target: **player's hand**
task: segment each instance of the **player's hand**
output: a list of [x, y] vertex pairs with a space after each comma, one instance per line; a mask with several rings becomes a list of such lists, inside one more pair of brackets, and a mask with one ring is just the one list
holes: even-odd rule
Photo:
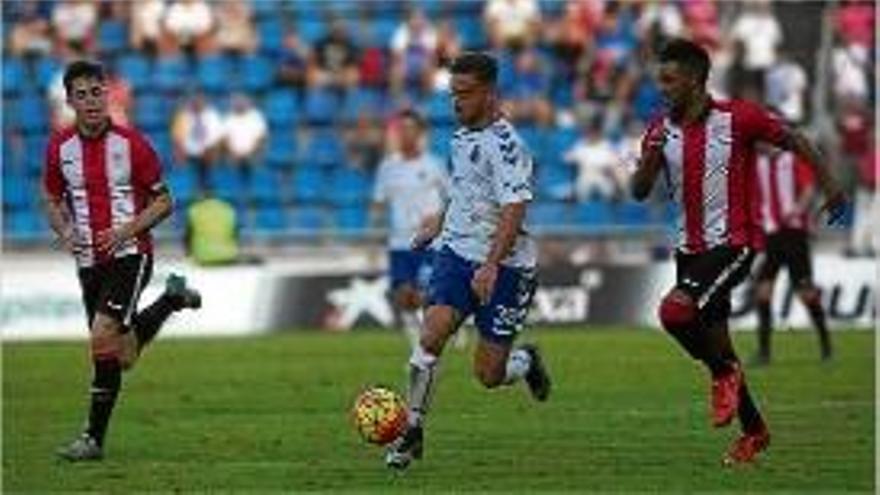
[[849, 201], [845, 193], [840, 188], [833, 188], [825, 191], [825, 201], [818, 212], [822, 213], [827, 212], [827, 224], [832, 225], [838, 223], [842, 220], [849, 206]]
[[76, 238], [75, 232], [73, 226], [67, 225], [57, 237], [53, 244], [53, 247], [65, 250], [67, 252], [74, 255], [79, 251], [79, 247]]
[[438, 215], [429, 215], [423, 218], [415, 235], [411, 241], [411, 247], [414, 249], [421, 249], [427, 246], [439, 233], [441, 225], [441, 217]]
[[117, 228], [110, 228], [99, 231], [96, 237], [96, 248], [99, 253], [112, 254], [124, 243], [131, 237], [128, 233], [127, 229], [123, 227]]
[[490, 263], [481, 265], [475, 272], [471, 282], [471, 287], [475, 294], [481, 305], [488, 303], [493, 292], [497, 277], [498, 271], [498, 265]]

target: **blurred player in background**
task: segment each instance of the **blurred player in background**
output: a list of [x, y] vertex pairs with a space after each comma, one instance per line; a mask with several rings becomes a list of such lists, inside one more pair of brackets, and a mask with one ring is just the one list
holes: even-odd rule
[[426, 245], [439, 234], [439, 250], [435, 258], [421, 343], [410, 356], [409, 410], [408, 427], [386, 452], [386, 465], [401, 470], [422, 455], [424, 422], [437, 377], [438, 361], [446, 343], [468, 316], [474, 315], [479, 334], [474, 357], [474, 373], [486, 388], [512, 384], [524, 378], [536, 400], [546, 400], [550, 391], [550, 381], [536, 347], [531, 345], [513, 346], [513, 341], [522, 328], [536, 287], [536, 244], [523, 227], [527, 204], [533, 199], [532, 184], [533, 161], [513, 127], [499, 112], [496, 82], [498, 67], [491, 55], [467, 52], [453, 62], [451, 87], [455, 113], [461, 126], [452, 137], [450, 161], [452, 165], [449, 203], [442, 224], [426, 224], [415, 240], [415, 245]]
[[162, 179], [159, 159], [149, 142], [139, 131], [113, 123], [108, 115], [106, 74], [100, 64], [78, 60], [67, 67], [63, 78], [68, 100], [76, 115], [74, 125], [51, 135], [47, 148], [43, 188], [48, 218], [61, 246], [75, 256], [90, 333], [91, 355], [94, 371], [90, 392], [91, 400], [85, 431], [71, 443], [59, 449], [57, 455], [71, 461], [102, 459], [105, 434], [121, 385], [121, 372], [132, 367], [145, 346], [151, 341], [171, 314], [184, 308], [199, 308], [201, 303], [200, 294], [186, 286], [184, 277], [170, 275], [164, 293], [149, 307], [137, 313], [138, 300], [152, 273], [152, 242], [150, 230], [172, 212], [172, 198]]
[[845, 203], [845, 198], [815, 147], [799, 133], [789, 130], [774, 116], [756, 104], [741, 100], [714, 101], [705, 88], [711, 62], [706, 51], [690, 41], [673, 38], [659, 50], [657, 82], [668, 111], [649, 125], [642, 142], [642, 153], [631, 183], [632, 194], [640, 201], [647, 198], [661, 173], [666, 181], [672, 200], [680, 205], [675, 286], [661, 301], [658, 313], [663, 326], [691, 356], [707, 365], [712, 377], [712, 421], [715, 427], [727, 426], [738, 414], [743, 433], [733, 444], [724, 459], [726, 464], [748, 463], [770, 444], [769, 430], [748, 389], [739, 360], [732, 345], [727, 324], [730, 311], [730, 293], [748, 274], [756, 250], [762, 246], [763, 239], [757, 202], [757, 181], [754, 163], [755, 144], [765, 142], [796, 152], [811, 164], [827, 200], [826, 206], [836, 219]]
[[419, 344], [424, 292], [430, 273], [431, 251], [425, 246], [413, 247], [412, 242], [420, 230], [435, 230], [442, 220], [442, 213], [447, 197], [448, 178], [442, 163], [435, 157], [424, 150], [426, 123], [422, 116], [413, 110], [408, 109], [399, 113], [399, 151], [386, 158], [379, 166], [376, 178], [371, 209], [371, 223], [375, 224], [382, 209], [387, 205], [389, 229], [388, 244], [392, 298], [399, 312], [402, 324], [414, 352]]
[[771, 340], [772, 326], [771, 305], [774, 283], [781, 267], [785, 267], [789, 275], [790, 283], [807, 310], [819, 336], [821, 357], [825, 361], [832, 357], [832, 349], [819, 287], [814, 284], [809, 241], [810, 208], [815, 195], [815, 181], [810, 167], [796, 154], [770, 146], [762, 145], [757, 160], [757, 171], [760, 185], [761, 203], [760, 211], [766, 236], [765, 256], [757, 272], [757, 283], [754, 293], [759, 321], [758, 335], [759, 345], [755, 360], [756, 364], [769, 364], [771, 357]]

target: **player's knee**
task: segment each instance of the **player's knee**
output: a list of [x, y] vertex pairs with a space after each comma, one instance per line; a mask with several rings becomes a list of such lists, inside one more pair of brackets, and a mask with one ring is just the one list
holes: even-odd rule
[[395, 290], [393, 298], [396, 306], [403, 310], [411, 311], [419, 308], [420, 300], [418, 292], [412, 287], [408, 285], [404, 285]]
[[771, 283], [762, 282], [757, 285], [755, 289], [755, 302], [760, 305], [761, 304], [769, 304], [772, 298], [773, 286]]
[[798, 294], [803, 304], [809, 307], [815, 306], [821, 304], [821, 290], [814, 286], [807, 286], [798, 290]]
[[496, 366], [478, 366], [475, 367], [474, 372], [477, 378], [484, 387], [490, 389], [500, 386], [504, 381], [504, 370]]
[[93, 359], [98, 360], [111, 359], [115, 360], [119, 358], [122, 350], [122, 343], [113, 321], [108, 318], [103, 318], [99, 316], [93, 322], [90, 338], [90, 346]]
[[679, 332], [687, 330], [696, 322], [697, 316], [697, 308], [692, 298], [682, 291], [674, 290], [663, 298], [658, 309], [658, 316], [664, 329], [670, 332]]

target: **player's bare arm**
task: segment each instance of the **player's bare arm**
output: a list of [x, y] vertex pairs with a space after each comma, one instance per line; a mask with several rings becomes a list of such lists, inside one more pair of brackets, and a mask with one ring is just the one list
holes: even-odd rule
[[70, 220], [71, 216], [63, 199], [53, 195], [44, 187], [42, 188], [43, 202], [49, 224], [57, 237], [56, 244], [68, 252], [72, 254], [77, 250], [76, 246], [74, 230]]
[[129, 240], [152, 228], [170, 215], [173, 209], [173, 200], [169, 190], [165, 184], [161, 184], [152, 191], [148, 205], [130, 222], [117, 227], [104, 230], [99, 232], [96, 237], [97, 249], [103, 252], [112, 253], [120, 246]]
[[473, 290], [481, 303], [485, 304], [489, 299], [493, 291], [498, 271], [498, 267], [502, 260], [506, 258], [510, 252], [522, 227], [526, 209], [526, 202], [505, 204], [502, 208], [499, 223], [494, 235], [492, 245], [485, 262], [474, 274], [471, 285]]
[[663, 166], [663, 160], [662, 150], [666, 139], [663, 127], [658, 127], [652, 131], [652, 134], [648, 138], [644, 151], [639, 159], [635, 173], [631, 176], [630, 188], [634, 199], [641, 201], [647, 198], [653, 188], [654, 184], [659, 173]]
[[800, 131], [788, 129], [781, 146], [794, 152], [806, 160], [816, 177], [819, 187], [826, 199], [820, 211], [829, 211], [831, 222], [840, 216], [841, 212], [847, 201], [845, 193], [831, 173], [824, 156], [818, 148], [806, 137]]

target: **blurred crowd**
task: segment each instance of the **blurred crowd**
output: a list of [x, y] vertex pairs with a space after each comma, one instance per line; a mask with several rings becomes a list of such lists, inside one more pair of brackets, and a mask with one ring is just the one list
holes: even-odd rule
[[[45, 101], [46, 123], [5, 119], [4, 140], [27, 153], [28, 138], [70, 121], [59, 76], [66, 61], [85, 56], [103, 60], [111, 71], [110, 96], [114, 119], [142, 126], [153, 139], [180, 185], [199, 191], [233, 184], [244, 193], [221, 191], [259, 210], [261, 198], [280, 206], [322, 203], [322, 195], [309, 199], [307, 174], [332, 184], [340, 168], [351, 177], [341, 185], [368, 183], [377, 163], [395, 148], [395, 112], [408, 106], [422, 110], [432, 127], [429, 149], [442, 156], [454, 125], [448, 94], [450, 62], [465, 49], [488, 49], [499, 58], [504, 111], [517, 124], [537, 158], [540, 200], [547, 203], [547, 218], [554, 218], [555, 204], [624, 202], [623, 183], [637, 156], [639, 136], [647, 120], [659, 110], [661, 98], [650, 76], [652, 50], [668, 37], [686, 36], [709, 48], [714, 62], [709, 84], [716, 97], [742, 97], [763, 101], [796, 125], [815, 124], [821, 116], [832, 123], [822, 140], [852, 191], [874, 186], [876, 153], [872, 112], [875, 102], [874, 2], [845, 1], [816, 4], [699, 0], [612, 1], [608, 0], [446, 0], [405, 2], [192, 0], [93, 1], [95, 0], [4, 1], [4, 101], [39, 110]], [[277, 197], [251, 182], [263, 180], [281, 187]], [[218, 169], [232, 169], [239, 178], [217, 179]], [[20, 78], [22, 85], [10, 87], [12, 77]]]

